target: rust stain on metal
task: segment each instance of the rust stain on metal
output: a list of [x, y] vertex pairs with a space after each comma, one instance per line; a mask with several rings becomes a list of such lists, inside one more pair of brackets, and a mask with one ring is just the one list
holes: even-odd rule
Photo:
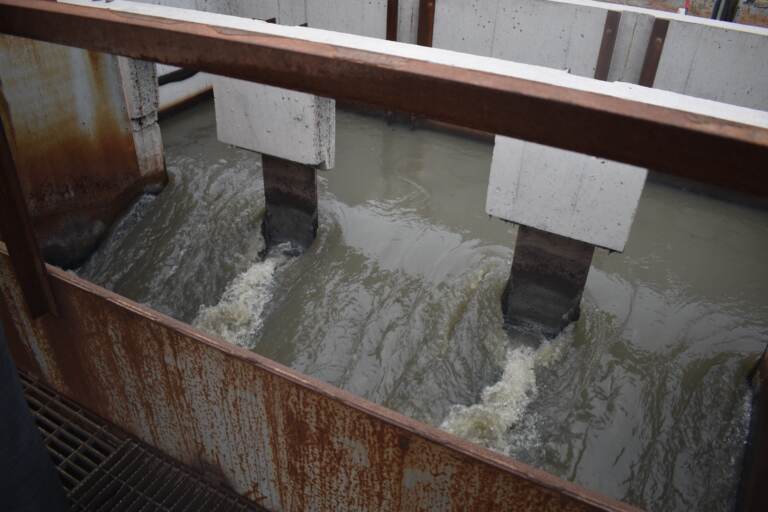
[[79, 251], [71, 247], [79, 239], [99, 228], [102, 232], [148, 184], [162, 182], [162, 175], [142, 176], [138, 166], [131, 125], [127, 114], [117, 62], [114, 56], [7, 36], [0, 36], [0, 64], [4, 70], [2, 86], [14, 128], [14, 154], [21, 183], [36, 233], [46, 254], [56, 258], [68, 248], [75, 252], [88, 252], [87, 247]]
[[[248, 351], [204, 335], [185, 325], [55, 268], [49, 266], [54, 292], [61, 306], [62, 316], [32, 323], [23, 309], [8, 308], [15, 326], [32, 326], [32, 334], [19, 336], [40, 367], [27, 368], [23, 360], [18, 364], [51, 384], [55, 389], [177, 460], [212, 473], [239, 492], [270, 510], [574, 510], [636, 510], [410, 419], [291, 370]], [[4, 250], [0, 247], [0, 290], [5, 301], [15, 304], [20, 294]]]
[[386, 40], [397, 41], [398, 31], [398, 18], [399, 0], [387, 0], [386, 36]]
[[607, 11], [602, 38], [595, 70], [594, 78], [600, 80], [607, 80], [609, 72], [621, 17], [621, 12], [615, 11]]
[[435, 20], [436, 0], [419, 0], [419, 9], [417, 35], [417, 45], [431, 47], [433, 43], [433, 37]]
[[[10, 249], [15, 272], [20, 280], [26, 304], [33, 319], [48, 314], [57, 315], [57, 308], [51, 290], [46, 269], [39, 250], [28, 211], [27, 202], [24, 198], [12, 152], [11, 143], [5, 128], [6, 124], [10, 125], [8, 116], [3, 114], [0, 118], [0, 196], [3, 200], [0, 204], [0, 235]], [[4, 96], [0, 88], [0, 100], [5, 105]]]
[[768, 182], [761, 173], [768, 155], [768, 130], [710, 117], [524, 79], [301, 40], [187, 22], [178, 22], [141, 15], [128, 15], [107, 10], [36, 0], [0, 0], [0, 31], [8, 33], [165, 63], [403, 112], [409, 112], [440, 121], [624, 162], [753, 195], [768, 196]]
[[643, 86], [648, 87], [653, 87], [655, 80], [656, 74], [661, 57], [670, 20], [657, 18], [654, 21], [638, 83]]

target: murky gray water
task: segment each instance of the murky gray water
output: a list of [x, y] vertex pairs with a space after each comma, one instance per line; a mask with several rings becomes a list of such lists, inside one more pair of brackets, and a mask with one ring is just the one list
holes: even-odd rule
[[212, 105], [207, 103], [164, 122], [163, 130], [172, 182], [158, 198], [141, 200], [97, 254], [79, 271], [86, 278], [315, 377], [609, 495], [654, 510], [727, 510], [737, 479], [748, 414], [747, 372], [768, 339], [768, 213], [649, 184], [646, 188], [626, 252], [612, 255], [597, 250], [585, 293], [581, 320], [556, 340], [541, 345], [503, 332], [499, 300], [511, 261], [515, 228], [483, 214], [492, 146], [343, 112], [337, 115], [337, 169], [320, 174], [320, 234], [313, 248], [298, 260], [275, 254], [260, 262], [263, 198], [259, 156], [216, 142]]

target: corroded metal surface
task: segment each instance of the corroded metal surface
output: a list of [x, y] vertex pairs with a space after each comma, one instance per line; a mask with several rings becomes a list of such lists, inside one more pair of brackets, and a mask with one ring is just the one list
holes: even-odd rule
[[669, 20], [663, 19], [655, 19], [653, 25], [650, 37], [648, 43], [638, 84], [647, 87], [653, 87], [657, 71], [664, 45], [669, 25]]
[[[0, 31], [170, 64], [345, 100], [422, 115], [429, 118], [640, 166], [754, 195], [768, 196], [768, 182], [761, 172], [768, 157], [768, 130], [694, 113], [517, 77], [428, 61], [252, 31], [37, 0], [0, 0]], [[379, 41], [383, 48], [392, 43]]]
[[[165, 176], [162, 166], [153, 174], [143, 175], [139, 167], [131, 122], [128, 115], [117, 59], [113, 56], [3, 35], [0, 39], [0, 69], [2, 73], [3, 117], [12, 129], [9, 133], [20, 180], [43, 254], [58, 264], [74, 265], [89, 253], [113, 220], [150, 183], [161, 182]], [[154, 148], [153, 154], [159, 153], [162, 165], [162, 148]]]
[[629, 507], [405, 417], [279, 365], [246, 350], [203, 335], [189, 327], [55, 268], [48, 267], [61, 318], [44, 317], [33, 322], [20, 306], [20, 292], [3, 248], [0, 252], [0, 291], [16, 329], [15, 350], [31, 353], [36, 363], [26, 370], [40, 375], [55, 389], [174, 458], [220, 480], [270, 510], [635, 510]]
[[5, 120], [0, 119], [0, 198], [0, 236], [10, 248], [14, 269], [21, 284], [26, 303], [31, 316], [35, 318], [48, 313], [56, 314], [56, 307], [51, 291], [47, 273], [42, 260], [24, 196], [20, 185], [8, 137], [6, 135]]
[[417, 35], [417, 45], [432, 47], [433, 39], [435, 19], [436, 1], [438, 0], [419, 0], [418, 28]]

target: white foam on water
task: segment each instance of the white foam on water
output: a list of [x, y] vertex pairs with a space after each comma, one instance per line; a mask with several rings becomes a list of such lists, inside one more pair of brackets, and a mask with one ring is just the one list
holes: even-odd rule
[[451, 408], [446, 418], [441, 425], [442, 429], [475, 443], [499, 452], [507, 454], [519, 449], [532, 449], [540, 443], [535, 417], [528, 412], [529, 404], [536, 398], [538, 391], [535, 371], [537, 366], [547, 366], [558, 359], [562, 345], [559, 338], [550, 342], [543, 341], [538, 350], [525, 345], [507, 349], [505, 366], [500, 380], [482, 391], [480, 403], [470, 405], [456, 405]]
[[234, 344], [248, 348], [252, 348], [255, 335], [259, 332], [263, 323], [264, 309], [271, 299], [275, 274], [280, 265], [286, 261], [286, 256], [270, 256], [262, 261], [257, 262], [233, 280], [227, 287], [218, 303], [212, 306], [202, 306], [193, 322], [194, 326], [204, 331], [222, 338]]

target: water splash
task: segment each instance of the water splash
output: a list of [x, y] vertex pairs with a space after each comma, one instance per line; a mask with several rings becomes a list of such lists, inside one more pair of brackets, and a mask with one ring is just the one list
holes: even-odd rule
[[219, 302], [212, 306], [201, 306], [197, 315], [193, 322], [194, 326], [210, 334], [216, 335], [234, 344], [251, 349], [263, 324], [265, 309], [272, 297], [275, 274], [289, 260], [284, 252], [277, 251], [277, 253], [253, 264], [244, 272], [236, 277], [226, 288]]
[[505, 366], [500, 380], [482, 391], [480, 403], [470, 405], [456, 405], [451, 408], [440, 428], [470, 441], [502, 453], [510, 455], [519, 450], [531, 450], [540, 444], [535, 415], [528, 412], [529, 404], [537, 397], [536, 366], [548, 366], [557, 360], [562, 348], [562, 336], [550, 342], [543, 341], [537, 350], [525, 344], [507, 350]]

